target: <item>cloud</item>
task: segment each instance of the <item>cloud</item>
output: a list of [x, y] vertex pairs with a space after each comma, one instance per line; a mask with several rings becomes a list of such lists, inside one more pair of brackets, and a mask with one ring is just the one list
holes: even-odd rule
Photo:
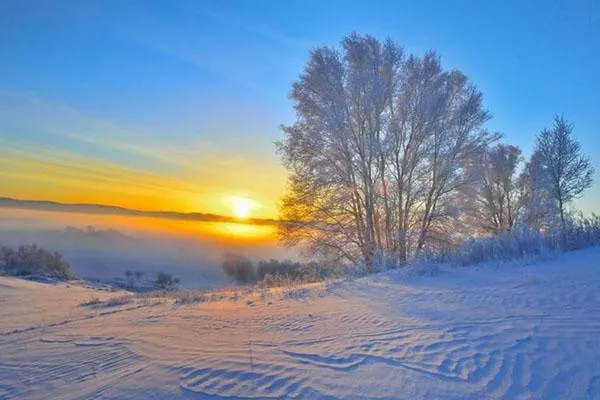
[[[122, 40], [197, 67], [212, 77], [258, 95], [269, 95], [274, 88], [270, 84], [266, 85], [260, 76], [265, 67], [285, 60], [279, 53], [287, 50], [307, 52], [311, 48], [317, 46], [317, 42], [286, 34], [273, 28], [247, 22], [233, 15], [230, 11], [218, 12], [195, 2], [187, 3], [182, 2], [172, 5], [168, 18], [164, 13], [155, 11], [150, 7], [141, 7], [133, 2], [119, 6], [119, 14], [104, 10], [94, 13], [94, 22], [101, 25], [103, 29], [111, 32]], [[266, 47], [275, 47], [275, 51], [261, 52]], [[263, 62], [257, 64], [255, 60], [264, 58]]]
[[224, 25], [229, 29], [234, 29], [243, 30], [249, 33], [276, 44], [286, 47], [295, 48], [301, 50], [307, 50], [319, 44], [315, 41], [291, 35], [285, 34], [280, 31], [252, 23], [248, 23], [237, 18], [230, 14], [222, 14], [218, 13], [213, 10], [200, 10], [196, 8], [189, 10], [199, 15], [203, 16]]
[[0, 136], [7, 146], [12, 142], [22, 143], [26, 141], [75, 149], [84, 154], [101, 155], [116, 162], [129, 163], [151, 169], [167, 168], [182, 169], [187, 167], [189, 158], [196, 152], [206, 154], [215, 153], [217, 149], [207, 143], [177, 143], [170, 137], [144, 129], [127, 127], [106, 119], [90, 117], [75, 109], [62, 104], [51, 102], [29, 94], [0, 91]]

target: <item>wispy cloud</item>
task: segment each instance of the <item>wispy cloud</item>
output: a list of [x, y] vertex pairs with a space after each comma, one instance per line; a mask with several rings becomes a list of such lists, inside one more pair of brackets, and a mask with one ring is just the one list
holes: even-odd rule
[[231, 29], [243, 30], [249, 33], [276, 44], [286, 47], [294, 48], [302, 50], [307, 50], [317, 45], [316, 41], [296, 36], [289, 35], [277, 30], [245, 21], [231, 14], [218, 13], [213, 10], [201, 9], [195, 7], [188, 9], [198, 15], [209, 18], [213, 21], [220, 23]]
[[188, 167], [186, 160], [196, 151], [206, 154], [214, 153], [217, 149], [207, 143], [187, 144], [177, 144], [171, 139], [167, 141], [164, 136], [144, 129], [127, 127], [101, 118], [90, 117], [75, 109], [59, 103], [51, 102], [29, 94], [0, 91], [0, 135], [7, 146], [13, 143], [28, 141], [39, 144], [51, 144], [78, 149], [81, 153], [91, 153], [96, 156], [104, 150], [109, 150], [104, 156], [119, 162], [138, 164], [150, 169], [160, 169], [166, 167], [181, 169]]
[[[93, 19], [103, 21], [102, 26], [109, 29], [117, 36], [136, 45], [150, 49], [192, 65], [218, 79], [259, 95], [266, 95], [273, 89], [259, 78], [254, 68], [262, 68], [278, 60], [276, 55], [283, 50], [306, 51], [319, 44], [315, 41], [283, 33], [276, 29], [244, 20], [230, 11], [217, 11], [208, 8], [197, 2], [177, 2], [170, 5], [170, 13], [178, 18], [168, 18], [149, 7], [142, 7], [135, 3], [129, 3], [120, 8], [122, 12], [118, 15], [106, 14], [95, 15]], [[256, 59], [266, 55], [260, 53], [261, 43], [274, 49], [268, 53], [273, 55], [272, 59], [264, 60], [264, 64], [256, 64]], [[249, 51], [243, 42], [250, 37], [254, 44], [254, 50]], [[237, 46], [227, 45], [230, 36], [236, 36]], [[210, 30], [210, 34], [206, 34], [202, 26]], [[130, 22], [134, 17], [135, 23]]]
[[[149, 9], [129, 4], [127, 8], [128, 14], [135, 15], [136, 24], [130, 24], [128, 20], [121, 17], [117, 20], [108, 16], [105, 25], [115, 32], [118, 36], [139, 46], [143, 46], [197, 67], [215, 77], [244, 89], [260, 94], [265, 92], [266, 88], [251, 78], [250, 74], [236, 62], [232, 62], [232, 51], [217, 46], [213, 38], [207, 37], [198, 32], [197, 27], [207, 20], [207, 16], [200, 14], [195, 15], [202, 18], [191, 21], [185, 17], [178, 20], [172, 20], [153, 14]], [[179, 10], [184, 14], [187, 10]], [[185, 26], [186, 22], [189, 26]]]

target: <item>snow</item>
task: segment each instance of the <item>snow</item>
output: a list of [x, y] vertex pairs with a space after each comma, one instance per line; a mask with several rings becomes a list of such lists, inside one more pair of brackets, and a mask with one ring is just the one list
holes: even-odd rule
[[433, 275], [421, 275], [405, 271], [393, 271], [364, 278], [314, 285], [298, 290], [261, 291], [211, 302], [182, 304], [166, 299], [135, 299], [115, 307], [84, 307], [80, 304], [94, 297], [102, 300], [123, 295], [74, 284], [46, 284], [0, 277], [0, 399], [53, 399], [134, 398], [147, 399], [296, 398], [319, 399], [416, 399], [547, 398], [600, 399], [600, 247], [558, 255], [548, 260], [463, 268], [440, 267]]

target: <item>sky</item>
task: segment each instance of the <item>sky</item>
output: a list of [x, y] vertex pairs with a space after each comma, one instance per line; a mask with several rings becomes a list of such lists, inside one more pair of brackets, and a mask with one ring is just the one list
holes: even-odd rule
[[520, 146], [527, 157], [541, 128], [550, 127], [554, 114], [561, 114], [574, 125], [574, 134], [596, 169], [595, 184], [575, 205], [585, 212], [600, 211], [600, 3], [592, 0], [566, 1], [264, 1], [37, 1], [1, 0], [0, 5], [0, 196], [73, 202], [101, 203], [140, 209], [208, 212], [231, 215], [236, 198], [252, 199], [252, 217], [277, 217], [277, 203], [286, 186], [286, 173], [275, 150], [274, 142], [282, 137], [279, 125], [293, 123], [294, 115], [288, 93], [307, 60], [311, 48], [324, 45], [337, 46], [344, 35], [355, 32], [396, 40], [409, 53], [421, 54], [432, 48], [440, 54], [444, 68], [460, 68], [483, 93], [484, 105], [494, 115], [486, 128], [504, 133], [504, 142]]

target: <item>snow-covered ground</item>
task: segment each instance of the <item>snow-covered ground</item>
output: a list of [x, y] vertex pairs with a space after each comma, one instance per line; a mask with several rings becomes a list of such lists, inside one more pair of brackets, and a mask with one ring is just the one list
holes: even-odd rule
[[116, 306], [83, 307], [79, 304], [96, 296], [101, 300], [122, 295], [71, 284], [44, 284], [0, 277], [0, 399], [127, 399], [311, 398], [316, 399], [472, 399], [495, 398], [600, 399], [600, 248], [557, 255], [551, 260], [507, 265], [444, 269], [431, 276], [394, 271], [365, 278], [308, 287], [293, 297], [286, 292], [253, 294], [233, 300], [177, 305], [168, 300], [138, 299]]

